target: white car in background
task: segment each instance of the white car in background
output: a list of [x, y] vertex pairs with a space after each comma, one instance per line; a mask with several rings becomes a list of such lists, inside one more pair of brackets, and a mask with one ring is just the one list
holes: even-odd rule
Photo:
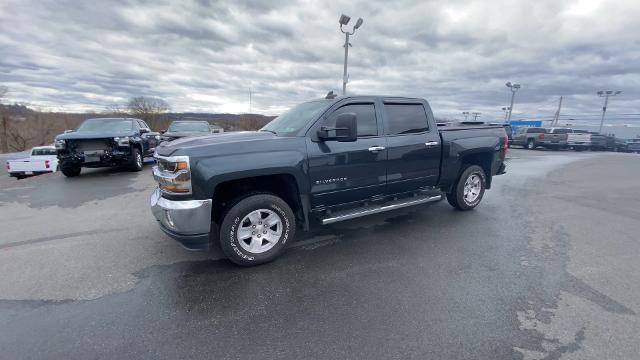
[[25, 158], [7, 161], [6, 165], [9, 175], [18, 179], [21, 179], [28, 176], [54, 172], [57, 171], [58, 166], [57, 151], [54, 146], [39, 146], [32, 149], [29, 157]]
[[588, 131], [584, 130], [573, 129], [573, 132], [567, 135], [567, 146], [577, 151], [587, 150], [591, 148], [591, 135]]

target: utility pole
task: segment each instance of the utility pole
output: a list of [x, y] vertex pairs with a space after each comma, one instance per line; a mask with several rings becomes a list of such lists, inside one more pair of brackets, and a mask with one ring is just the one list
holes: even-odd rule
[[349, 16], [342, 14], [339, 20], [341, 32], [345, 34], [345, 42], [344, 46], [345, 50], [344, 55], [343, 80], [343, 96], [346, 95], [346, 87], [348, 80], [347, 66], [348, 60], [348, 50], [351, 45], [349, 42], [350, 36], [354, 34], [357, 29], [362, 25], [364, 19], [360, 18], [358, 19], [351, 32], [347, 31], [344, 31], [342, 27], [345, 25], [347, 25], [350, 20]]
[[474, 119], [473, 119], [475, 122], [481, 113], [477, 112], [473, 112], [472, 114], [474, 115]]
[[467, 116], [468, 118], [469, 112], [467, 111], [461, 113], [463, 114], [465, 119], [464, 121], [467, 121]]
[[511, 103], [509, 107], [509, 109], [507, 121], [510, 122], [511, 120], [512, 111], [514, 104], [515, 93], [520, 89], [521, 85], [516, 83], [512, 84], [511, 82], [507, 82], [505, 85], [509, 88], [512, 93], [511, 99]]
[[597, 94], [601, 97], [605, 97], [605, 100], [603, 108], [601, 121], [599, 129], [599, 133], [601, 133], [603, 127], [605, 115], [608, 103], [608, 100], [610, 96], [615, 96], [619, 95], [622, 91], [613, 91], [607, 90], [609, 91], [598, 91]]
[[556, 126], [558, 123], [561, 110], [562, 103], [563, 99], [563, 96], [561, 96], [559, 100], [559, 103], [558, 108], [554, 116], [554, 118], [552, 122], [552, 126]]
[[253, 113], [252, 112], [252, 91], [250, 87], [249, 90], [249, 101], [250, 99], [249, 108], [249, 114]]

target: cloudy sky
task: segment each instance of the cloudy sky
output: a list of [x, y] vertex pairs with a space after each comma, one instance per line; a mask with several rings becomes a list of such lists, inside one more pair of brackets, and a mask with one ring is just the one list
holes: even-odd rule
[[371, 0], [333, 1], [248, 0], [226, 1], [162, 1], [0, 0], [0, 84], [10, 88], [6, 100], [27, 103], [47, 109], [72, 111], [101, 110], [137, 94], [165, 98], [175, 111], [220, 112], [248, 112], [249, 87], [253, 92], [253, 112], [277, 114], [295, 103], [341, 89], [344, 38], [336, 22], [342, 12], [365, 22], [351, 40], [348, 90], [352, 93], [403, 95], [426, 97], [439, 117], [460, 117], [461, 111], [479, 111], [484, 119], [503, 118], [501, 107], [509, 104], [510, 92], [504, 85], [507, 80], [523, 84], [516, 96], [514, 118], [552, 118], [559, 96], [564, 95], [563, 114], [583, 119], [597, 118], [603, 103], [595, 92], [602, 89], [622, 90], [624, 94], [612, 99], [608, 110], [613, 118], [617, 117], [640, 123], [640, 0], [585, 0], [375, 1]]

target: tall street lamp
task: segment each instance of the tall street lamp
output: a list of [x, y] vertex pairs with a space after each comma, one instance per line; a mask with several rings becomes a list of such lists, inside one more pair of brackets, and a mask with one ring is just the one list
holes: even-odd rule
[[513, 109], [515, 93], [520, 89], [521, 85], [516, 83], [512, 84], [511, 82], [507, 82], [505, 85], [509, 88], [512, 93], [511, 100], [511, 104], [509, 108], [508, 109], [508, 114], [507, 121], [509, 122], [511, 121], [512, 109]]
[[344, 46], [345, 50], [344, 55], [343, 85], [343, 95], [346, 95], [346, 87], [348, 80], [347, 68], [348, 54], [348, 49], [350, 45], [349, 40], [350, 36], [354, 34], [356, 30], [362, 25], [364, 19], [359, 18], [356, 23], [351, 32], [343, 30], [343, 26], [346, 26], [349, 22], [351, 18], [345, 14], [341, 14], [339, 21], [340, 27], [341, 32], [345, 34], [345, 42]]
[[465, 121], [467, 121], [467, 118], [470, 113], [467, 111], [461, 113], [464, 115]]
[[609, 91], [598, 91], [597, 94], [601, 97], [605, 97], [605, 100], [604, 105], [602, 109], [602, 116], [600, 125], [599, 129], [599, 133], [601, 133], [603, 127], [605, 115], [608, 103], [608, 100], [610, 96], [615, 96], [619, 95], [622, 91], [613, 91], [607, 90]]

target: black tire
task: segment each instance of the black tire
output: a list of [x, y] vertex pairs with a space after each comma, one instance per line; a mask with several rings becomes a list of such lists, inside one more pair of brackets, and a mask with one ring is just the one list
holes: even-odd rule
[[[470, 165], [461, 173], [454, 186], [451, 192], [447, 193], [447, 200], [451, 206], [459, 210], [463, 210], [464, 211], [473, 209], [479, 204], [483, 197], [486, 187], [486, 175], [484, 171], [480, 166], [474, 165]], [[479, 184], [480, 188], [477, 197], [470, 202], [464, 195], [466, 181], [472, 179], [473, 175], [479, 177]]]
[[536, 149], [537, 146], [536, 145], [534, 140], [533, 139], [529, 139], [527, 142], [526, 147], [527, 149], [532, 150]]
[[143, 159], [142, 154], [138, 148], [134, 147], [133, 147], [131, 151], [130, 166], [130, 170], [133, 171], [137, 172], [142, 170], [144, 165], [143, 163]]
[[[277, 196], [270, 194], [256, 194], [241, 199], [234, 204], [224, 216], [220, 230], [220, 242], [222, 250], [229, 259], [236, 264], [243, 266], [252, 266], [269, 262], [277, 258], [289, 242], [293, 241], [296, 225], [294, 213], [286, 202]], [[266, 219], [274, 213], [280, 219], [280, 227], [276, 226], [269, 228], [267, 224], [253, 225], [249, 215], [257, 212], [260, 220]], [[253, 234], [254, 227], [258, 230], [256, 234], [251, 236], [247, 239], [239, 240], [239, 233], [241, 228], [248, 229]], [[250, 246], [259, 240], [259, 246], [271, 247], [262, 252], [253, 252], [246, 248]], [[271, 234], [271, 231], [277, 232], [279, 228], [279, 236], [273, 235], [277, 240], [268, 242], [266, 238], [257, 239], [262, 236], [261, 232]], [[260, 226], [265, 226], [261, 230]]]
[[67, 177], [76, 177], [80, 175], [81, 171], [81, 167], [79, 166], [61, 166], [60, 169], [63, 174]]

